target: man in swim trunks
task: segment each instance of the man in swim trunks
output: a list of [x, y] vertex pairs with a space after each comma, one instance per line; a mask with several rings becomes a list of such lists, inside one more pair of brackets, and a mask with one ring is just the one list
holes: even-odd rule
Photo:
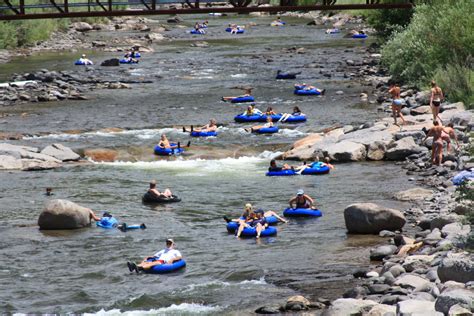
[[443, 140], [442, 136], [444, 130], [437, 120], [434, 120], [433, 123], [434, 126], [429, 130], [427, 134], [422, 143], [423, 144], [426, 140], [429, 137], [433, 137], [432, 151], [431, 160], [433, 165], [439, 165], [442, 163], [443, 147]]
[[[217, 129], [217, 123], [215, 119], [213, 118], [211, 119], [210, 119], [209, 123], [199, 128], [193, 129], [195, 128], [191, 125], [190, 133], [191, 132], [195, 131], [198, 132], [215, 132]], [[184, 126], [183, 128], [183, 132], [187, 132], [186, 128]]]
[[[314, 209], [313, 204], [314, 206], [314, 201], [310, 196], [306, 195], [302, 189], [300, 189], [299, 191], [298, 189], [296, 196], [295, 196], [289, 200], [290, 209], [291, 208], [295, 209], [297, 208], [310, 209]], [[295, 204], [295, 206], [292, 205]]]
[[453, 127], [454, 126], [453, 123], [449, 123], [448, 125], [443, 128], [443, 131], [442, 138], [447, 144], [447, 152], [449, 153], [451, 150], [451, 137], [456, 142], [457, 148], [459, 148], [459, 144], [456, 133]]
[[439, 118], [441, 122], [441, 120], [439, 117], [439, 112], [442, 100], [444, 99], [444, 96], [441, 88], [437, 85], [435, 81], [431, 81], [431, 89], [430, 104], [432, 111], [433, 116], [433, 120], [437, 120]]
[[272, 159], [270, 162], [270, 167], [268, 169], [269, 172], [279, 172], [279, 171], [292, 169], [292, 167], [291, 166], [287, 164], [283, 164], [283, 166], [282, 167], [278, 167], [275, 159]]
[[174, 249], [175, 244], [173, 239], [166, 239], [166, 248], [154, 254], [153, 256], [144, 258], [144, 260], [138, 265], [132, 262], [127, 262], [127, 265], [130, 271], [131, 272], [136, 271], [137, 275], [141, 271], [149, 270], [154, 266], [164, 264], [171, 264], [182, 259], [182, 255], [178, 250]]
[[167, 198], [172, 197], [172, 192], [167, 187], [163, 193], [159, 192], [156, 187], [156, 181], [154, 180], [152, 180], [149, 185], [149, 189], [148, 192], [159, 197], [163, 197]]
[[397, 116], [399, 116], [402, 121], [402, 125], [404, 125], [405, 121], [402, 113], [401, 112], [403, 101], [400, 96], [400, 87], [393, 83], [388, 91], [390, 94], [392, 98], [392, 106], [391, 104], [393, 119], [394, 117], [394, 124], [398, 126], [397, 121]]

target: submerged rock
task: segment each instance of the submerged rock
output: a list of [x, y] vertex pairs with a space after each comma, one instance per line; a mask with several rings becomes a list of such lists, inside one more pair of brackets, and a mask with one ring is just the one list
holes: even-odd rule
[[433, 191], [428, 189], [420, 188], [414, 188], [398, 192], [394, 194], [394, 198], [398, 200], [405, 201], [409, 201], [424, 200], [424, 199], [432, 196], [433, 195]]

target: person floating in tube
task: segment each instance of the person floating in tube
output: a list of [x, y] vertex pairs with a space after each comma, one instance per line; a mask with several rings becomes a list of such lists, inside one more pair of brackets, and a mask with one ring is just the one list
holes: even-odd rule
[[[217, 123], [216, 119], [212, 118], [213, 119], [210, 119], [209, 123], [199, 128], [195, 128], [191, 125], [189, 133], [190, 132], [194, 132], [192, 131], [199, 132], [213, 132], [217, 131]], [[188, 130], [184, 127], [182, 128], [183, 132], [188, 132]]]
[[[166, 149], [172, 149], [181, 148], [180, 142], [176, 142], [178, 143], [175, 145], [171, 145], [170, 141], [167, 138], [165, 134], [162, 134], [160, 138], [160, 142], [158, 144], [159, 147]], [[187, 147], [189, 147], [191, 142], [189, 140], [186, 146]]]
[[178, 250], [174, 249], [175, 245], [173, 239], [168, 238], [166, 241], [166, 247], [152, 256], [144, 258], [144, 259], [141, 263], [137, 264], [133, 262], [126, 262], [130, 272], [136, 271], [137, 275], [140, 271], [146, 271], [157, 265], [168, 264], [172, 264], [177, 261], [182, 260], [182, 255]]
[[308, 209], [315, 209], [314, 205], [315, 201], [308, 195], [304, 194], [304, 190], [300, 189], [299, 191], [298, 189], [296, 196], [292, 197], [289, 201], [290, 208], [297, 209], [297, 208]]

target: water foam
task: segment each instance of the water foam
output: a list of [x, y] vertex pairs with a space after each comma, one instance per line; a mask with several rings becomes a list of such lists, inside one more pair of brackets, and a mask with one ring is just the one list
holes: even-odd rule
[[160, 129], [140, 129], [134, 130], [112, 131], [108, 132], [102, 131], [87, 132], [78, 134], [69, 134], [65, 133], [59, 134], [51, 134], [38, 136], [24, 137], [25, 140], [32, 139], [55, 139], [62, 140], [81, 139], [85, 139], [95, 137], [116, 137], [121, 135], [125, 135], [134, 136], [141, 139], [151, 139], [159, 137], [162, 133], [173, 134], [184, 134], [183, 132], [177, 129], [173, 128], [164, 128]]
[[203, 174], [212, 173], [232, 172], [233, 173], [245, 171], [247, 172], [260, 170], [255, 166], [259, 163], [264, 162], [281, 154], [281, 152], [264, 151], [257, 156], [246, 156], [235, 158], [228, 157], [226, 158], [213, 160], [201, 159], [194, 159], [186, 160], [181, 157], [175, 160], [140, 161], [132, 162], [117, 161], [115, 162], [92, 162], [99, 165], [130, 168], [145, 169], [163, 169], [171, 171], [175, 171], [186, 172], [186, 174], [193, 173]]
[[121, 310], [117, 309], [113, 309], [107, 311], [103, 309], [95, 313], [84, 313], [84, 315], [91, 316], [93, 315], [98, 316], [106, 316], [123, 315], [127, 316], [144, 315], [187, 315], [204, 314], [208, 314], [220, 311], [223, 308], [219, 306], [209, 306], [201, 304], [193, 303], [182, 303], [177, 305], [175, 304], [170, 305], [170, 306], [157, 309], [152, 309], [147, 311], [143, 310], [127, 311], [122, 312]]

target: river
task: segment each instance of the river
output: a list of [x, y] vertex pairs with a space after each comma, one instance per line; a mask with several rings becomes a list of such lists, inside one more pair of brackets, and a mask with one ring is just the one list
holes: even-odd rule
[[[201, 37], [187, 34], [197, 17], [188, 15], [185, 20], [186, 29], [176, 28], [169, 33], [175, 39], [154, 45], [155, 52], [144, 55], [140, 64], [107, 71], [128, 72], [138, 77], [154, 80], [152, 84], [133, 85], [131, 90], [97, 90], [89, 94], [91, 100], [22, 105], [0, 110], [11, 115], [0, 119], [1, 130], [36, 135], [13, 143], [40, 147], [57, 142], [78, 150], [90, 148], [110, 148], [120, 152], [117, 162], [70, 165], [59, 169], [39, 172], [0, 172], [0, 225], [1, 229], [0, 308], [2, 312], [38, 313], [161, 314], [249, 314], [259, 306], [280, 301], [291, 295], [302, 294], [312, 298], [321, 297], [332, 298], [344, 292], [352, 269], [367, 265], [369, 247], [381, 242], [377, 236], [347, 236], [342, 212], [348, 204], [368, 201], [402, 209], [404, 204], [392, 200], [390, 196], [408, 182], [398, 166], [384, 162], [338, 164], [329, 175], [271, 178], [264, 175], [270, 159], [307, 133], [337, 124], [361, 124], [379, 118], [376, 106], [359, 104], [358, 94], [366, 89], [359, 83], [345, 78], [339, 67], [348, 58], [358, 58], [368, 42], [324, 34], [324, 29], [306, 25], [306, 21], [288, 18], [285, 28], [273, 28], [268, 25], [272, 19], [241, 16], [210, 19], [209, 34]], [[288, 200], [300, 187], [316, 199], [324, 217], [308, 220], [291, 220], [289, 224], [278, 225], [278, 236], [270, 238], [240, 240], [226, 233], [223, 215], [239, 216], [245, 203], [282, 212]], [[35, 224], [45, 201], [44, 187], [54, 187], [55, 198], [64, 198], [91, 208], [100, 214], [107, 210], [127, 224], [146, 222], [147, 230], [124, 232], [93, 227], [74, 231], [39, 231]], [[246, 107], [219, 101], [223, 95], [236, 95], [241, 92], [232, 88], [241, 85], [253, 86], [258, 108], [270, 106], [279, 111], [289, 111], [297, 104], [308, 116], [308, 122], [300, 125], [285, 125], [279, 134], [271, 136], [248, 135], [232, 118]], [[185, 270], [171, 275], [136, 275], [128, 272], [125, 261], [138, 260], [161, 249], [167, 237], [173, 237], [188, 264]], [[173, 126], [205, 124], [211, 116], [222, 125], [217, 138], [195, 139], [184, 157], [166, 159], [154, 157], [152, 149], [164, 131], [170, 139], [185, 142], [190, 138]], [[13, 73], [41, 69], [86, 71], [70, 66], [77, 53], [50, 54], [15, 60], [0, 67], [3, 80]], [[299, 97], [292, 94], [293, 81], [274, 81], [277, 69], [302, 71], [301, 80], [328, 89], [323, 97]], [[183, 199], [180, 203], [151, 207], [140, 202], [150, 179], [157, 179], [159, 188], [169, 187]], [[258, 22], [245, 35], [232, 36], [222, 30], [230, 21], [240, 24]], [[196, 39], [208, 41], [210, 48], [196, 48], [189, 45]], [[311, 64], [319, 64], [332, 75], [328, 78]], [[91, 53], [94, 60], [106, 59], [105, 53]], [[304, 47], [304, 54], [288, 52], [293, 47]], [[116, 132], [102, 129], [111, 127], [124, 130]]]

